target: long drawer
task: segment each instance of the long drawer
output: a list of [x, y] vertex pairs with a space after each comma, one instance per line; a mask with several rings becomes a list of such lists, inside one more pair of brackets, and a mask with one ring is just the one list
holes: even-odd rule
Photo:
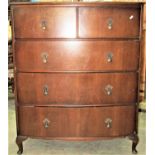
[[134, 128], [135, 114], [135, 106], [117, 106], [115, 107], [100, 107], [70, 108], [55, 108], [43, 107], [19, 107], [19, 123], [20, 121], [19, 127], [21, 135], [29, 136], [46, 137], [77, 137], [105, 137], [124, 136], [133, 133]]
[[137, 38], [139, 37], [140, 27], [140, 12], [138, 8], [114, 7], [103, 7], [105, 8], [99, 7], [95, 7], [89, 8], [85, 7], [81, 7], [80, 9], [79, 7], [79, 36], [82, 38], [133, 38]]
[[74, 73], [65, 73], [67, 74], [59, 73], [54, 74], [42, 73], [19, 73], [16, 75], [17, 81], [18, 103], [21, 105], [55, 105], [53, 104], [60, 105], [81, 105], [112, 104], [133, 104], [138, 100], [136, 95], [137, 91], [137, 73], [130, 73]]
[[139, 51], [139, 41], [16, 41], [15, 46], [15, 51], [16, 49], [15, 56], [16, 66], [18, 71], [35, 72], [42, 72], [63, 71], [113, 71], [120, 70], [129, 71], [134, 70], [134, 71], [138, 69]]
[[42, 6], [30, 6], [28, 7], [25, 6], [21, 7], [17, 7], [13, 10], [14, 22], [15, 37], [18, 38], [75, 38], [76, 34], [76, 8], [74, 7], [62, 7]]

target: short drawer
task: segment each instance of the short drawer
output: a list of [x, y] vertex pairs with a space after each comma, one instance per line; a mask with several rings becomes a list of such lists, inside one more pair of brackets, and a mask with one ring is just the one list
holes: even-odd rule
[[123, 71], [121, 70], [128, 71], [135, 71], [138, 69], [139, 57], [139, 50], [140, 48], [139, 41], [16, 41], [15, 46], [15, 57], [16, 67], [18, 71], [35, 72], [41, 72], [64, 71], [117, 71], [115, 70]]
[[19, 130], [21, 135], [29, 136], [44, 137], [69, 137], [67, 138], [74, 137], [106, 137], [125, 136], [130, 134], [134, 132], [135, 116], [135, 106], [118, 106], [116, 107], [102, 107], [68, 108], [60, 108], [52, 107], [54, 108], [46, 107], [19, 107]]
[[92, 7], [88, 8], [86, 7], [82, 7], [80, 8], [79, 9], [79, 36], [82, 38], [132, 38], [136, 37], [135, 38], [139, 37], [140, 23], [140, 10], [139, 8], [113, 7]]
[[137, 100], [137, 78], [138, 78], [136, 73], [74, 73], [65, 73], [67, 74], [59, 73], [50, 73], [52, 74], [46, 73], [18, 73], [16, 76], [17, 81], [17, 85], [18, 103], [21, 105], [79, 105], [85, 105], [118, 104], [134, 104]]
[[13, 8], [14, 29], [15, 33], [15, 38], [75, 38], [76, 34], [76, 9], [73, 7], [62, 7], [42, 6], [37, 6], [33, 5], [35, 6], [23, 7], [17, 7]]

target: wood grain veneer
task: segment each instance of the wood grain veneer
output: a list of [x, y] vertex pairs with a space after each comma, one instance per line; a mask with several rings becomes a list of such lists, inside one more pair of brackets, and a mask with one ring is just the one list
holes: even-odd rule
[[109, 2], [87, 3], [80, 2], [76, 3], [11, 3], [13, 42], [13, 48], [15, 81], [16, 110], [17, 130], [17, 135], [16, 142], [19, 148], [18, 154], [23, 153], [23, 141], [29, 138], [55, 139], [72, 140], [91, 140], [120, 137], [124, 137], [128, 136], [132, 141], [132, 152], [137, 153], [136, 147], [138, 143], [138, 105], [139, 99], [138, 94], [140, 77], [139, 75], [141, 58], [140, 55], [141, 51], [142, 9], [142, 3], [123, 3]]

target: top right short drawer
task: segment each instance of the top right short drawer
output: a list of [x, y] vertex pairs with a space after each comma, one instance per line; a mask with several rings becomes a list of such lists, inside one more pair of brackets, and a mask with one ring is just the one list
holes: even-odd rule
[[140, 8], [138, 7], [129, 7], [131, 8], [125, 7], [110, 7], [106, 6], [108, 7], [80, 7], [79, 10], [79, 37], [82, 38], [138, 38], [140, 33]]

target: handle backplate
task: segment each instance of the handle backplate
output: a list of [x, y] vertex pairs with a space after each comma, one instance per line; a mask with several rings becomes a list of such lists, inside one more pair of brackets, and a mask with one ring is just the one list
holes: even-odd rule
[[109, 84], [108, 85], [107, 84], [105, 88], [105, 92], [108, 96], [112, 95], [113, 86]]
[[107, 55], [107, 62], [110, 63], [112, 62], [113, 58], [113, 53], [111, 52], [110, 51]]
[[109, 18], [107, 22], [108, 29], [111, 30], [113, 26], [113, 19], [111, 18]]
[[44, 128], [48, 128], [50, 123], [49, 119], [45, 118], [43, 121]]
[[41, 23], [41, 27], [43, 31], [47, 29], [47, 21], [46, 20], [42, 20]]
[[107, 128], [111, 128], [112, 126], [112, 119], [110, 118], [106, 118], [105, 123], [105, 124]]
[[47, 63], [48, 61], [48, 53], [44, 52], [41, 54], [42, 61], [43, 63]]
[[46, 97], [48, 94], [48, 86], [46, 85], [44, 85], [43, 89], [43, 93]]

